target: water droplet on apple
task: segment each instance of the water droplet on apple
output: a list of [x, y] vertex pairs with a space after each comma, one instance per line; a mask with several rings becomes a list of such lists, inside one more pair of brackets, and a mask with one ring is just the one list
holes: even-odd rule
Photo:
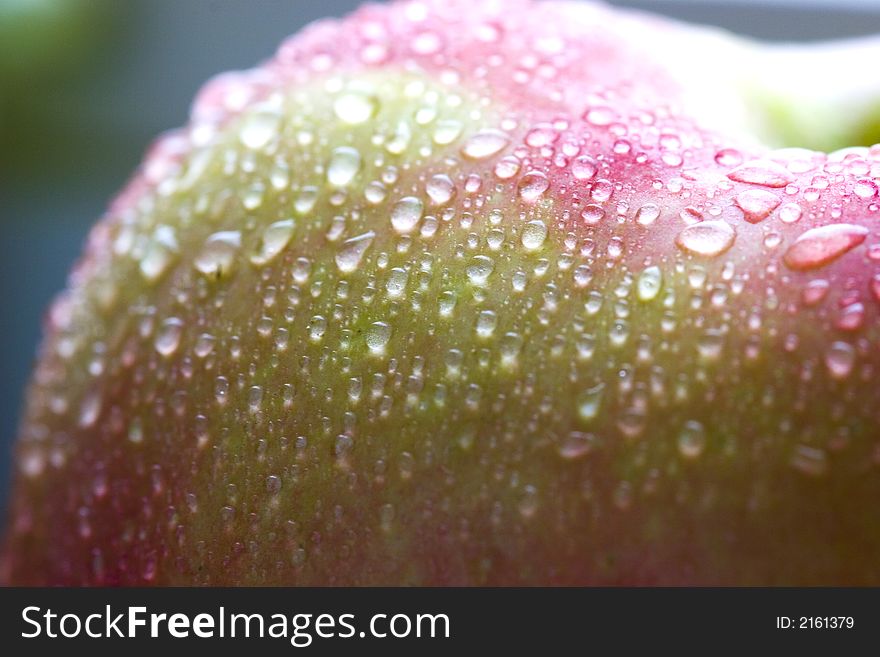
[[676, 239], [676, 244], [682, 249], [690, 253], [702, 256], [714, 257], [729, 249], [733, 245], [736, 234], [732, 226], [721, 220], [712, 220], [696, 223], [688, 226], [679, 233]]
[[326, 175], [328, 183], [335, 187], [346, 187], [351, 183], [359, 171], [361, 166], [361, 155], [357, 150], [351, 147], [344, 146], [334, 149], [329, 162], [327, 166]]
[[776, 188], [784, 187], [794, 181], [794, 177], [787, 169], [771, 160], [750, 160], [727, 173], [728, 178], [738, 182]]
[[343, 242], [340, 249], [335, 256], [335, 261], [339, 270], [343, 273], [350, 273], [357, 270], [364, 255], [375, 237], [375, 231], [369, 231], [360, 235], [348, 239]]
[[589, 421], [597, 417], [605, 387], [605, 383], [601, 383], [581, 391], [578, 397], [578, 412], [580, 417], [584, 420]]
[[836, 379], [844, 379], [849, 376], [854, 366], [855, 360], [855, 352], [852, 346], [848, 343], [841, 341], [835, 341], [830, 346], [825, 353], [825, 364], [832, 377]]
[[797, 203], [785, 203], [779, 210], [779, 217], [782, 222], [788, 224], [797, 222], [802, 217], [802, 209]]
[[170, 317], [162, 323], [156, 335], [154, 343], [155, 348], [158, 353], [165, 357], [171, 356], [177, 349], [180, 343], [182, 333], [184, 324], [181, 319], [174, 317]]
[[564, 460], [577, 460], [586, 456], [592, 452], [597, 443], [597, 439], [594, 434], [577, 431], [571, 431], [560, 440], [557, 446], [557, 452]]
[[460, 121], [443, 119], [436, 122], [434, 132], [432, 138], [435, 143], [442, 146], [450, 144], [458, 138], [461, 133], [463, 127]]
[[356, 125], [364, 123], [373, 117], [377, 113], [379, 105], [377, 99], [372, 95], [355, 91], [350, 91], [339, 96], [334, 102], [333, 108], [336, 115], [341, 121], [350, 125]]
[[518, 193], [521, 198], [528, 203], [532, 203], [538, 200], [549, 187], [549, 181], [546, 175], [539, 171], [529, 171], [520, 180], [518, 184]]
[[605, 211], [601, 206], [594, 204], [590, 204], [585, 206], [581, 213], [581, 217], [586, 224], [591, 226], [596, 225], [605, 217]]
[[801, 295], [802, 301], [806, 306], [814, 306], [821, 302], [827, 295], [830, 285], [828, 281], [823, 279], [817, 279], [809, 282], [804, 288]]
[[525, 141], [528, 146], [538, 148], [551, 145], [559, 138], [559, 133], [553, 128], [552, 124], [547, 123], [543, 123], [534, 127], [526, 134]]
[[547, 238], [548, 232], [547, 226], [540, 220], [533, 220], [526, 223], [522, 230], [521, 241], [526, 250], [533, 251], [541, 248]]
[[697, 458], [703, 453], [706, 443], [706, 435], [705, 430], [702, 424], [696, 421], [687, 421], [679, 434], [677, 443], [679, 452], [685, 459], [692, 460]]
[[853, 187], [853, 191], [855, 195], [863, 199], [869, 199], [878, 195], [878, 185], [873, 181], [869, 179], [861, 179], [856, 181]]
[[292, 237], [295, 227], [295, 221], [292, 219], [287, 219], [274, 222], [266, 227], [262, 233], [261, 240], [257, 253], [251, 256], [251, 262], [256, 265], [261, 266], [270, 262], [275, 258], [286, 248]]
[[744, 213], [746, 220], [751, 223], [757, 223], [767, 218], [780, 204], [781, 200], [777, 195], [765, 190], [755, 189], [751, 189], [740, 192], [736, 197], [736, 204], [741, 208]]
[[639, 276], [637, 283], [637, 295], [640, 301], [650, 301], [656, 298], [662, 287], [662, 272], [658, 266], [649, 266], [643, 270]]
[[491, 129], [487, 129], [476, 133], [468, 138], [462, 148], [462, 154], [467, 158], [476, 160], [480, 160], [488, 158], [498, 153], [508, 145], [509, 141], [508, 135], [503, 132]]
[[195, 268], [204, 275], [219, 278], [229, 275], [232, 271], [241, 246], [241, 233], [237, 231], [222, 231], [210, 235], [205, 242], [200, 252], [196, 257], [194, 261]]
[[826, 473], [828, 466], [826, 452], [822, 449], [805, 445], [798, 445], [794, 449], [790, 463], [793, 468], [805, 475], [813, 477], [820, 477]]
[[661, 210], [659, 206], [651, 202], [640, 207], [637, 211], [635, 217], [638, 224], [645, 226], [650, 225], [659, 218]]
[[869, 231], [861, 226], [850, 224], [832, 224], [811, 229], [801, 234], [787, 250], [783, 258], [784, 262], [791, 270], [807, 270], [820, 267], [833, 261], [864, 241]]
[[239, 133], [239, 138], [242, 144], [247, 148], [254, 150], [258, 150], [264, 148], [274, 136], [278, 134], [280, 123], [280, 116], [276, 113], [262, 111], [253, 113], [246, 118]]
[[372, 354], [379, 355], [385, 353], [385, 348], [390, 340], [392, 332], [392, 328], [390, 324], [380, 321], [371, 323], [365, 332], [365, 339], [367, 347]]
[[592, 157], [585, 155], [575, 157], [571, 165], [571, 171], [573, 176], [579, 180], [587, 180], [593, 178], [597, 172], [597, 166], [595, 161]]
[[493, 334], [497, 325], [497, 317], [496, 313], [490, 310], [482, 310], [478, 315], [475, 328], [477, 335], [481, 338], [488, 338]]
[[443, 174], [439, 174], [431, 177], [426, 184], [426, 192], [434, 205], [443, 205], [449, 202], [453, 197], [455, 193], [455, 187], [454, 183], [449, 176]]
[[471, 262], [466, 269], [466, 273], [470, 282], [474, 285], [481, 286], [485, 285], [489, 277], [494, 270], [495, 264], [493, 259], [487, 256], [481, 255], [477, 255], [472, 258]]
[[423, 211], [423, 204], [421, 200], [413, 196], [409, 196], [401, 199], [395, 203], [391, 210], [391, 220], [392, 226], [397, 233], [402, 234], [406, 234], [412, 232], [421, 218]]

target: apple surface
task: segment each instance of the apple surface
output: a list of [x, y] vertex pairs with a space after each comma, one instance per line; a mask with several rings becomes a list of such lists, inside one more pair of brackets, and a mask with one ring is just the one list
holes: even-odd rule
[[318, 22], [282, 44], [274, 58], [254, 70], [222, 74], [200, 90], [187, 127], [163, 136], [93, 230], [65, 290], [50, 307], [17, 445], [17, 469], [3, 564], [4, 578], [13, 584], [334, 585], [509, 585], [880, 584], [880, 198], [880, 145], [870, 146], [880, 89], [866, 65], [880, 54], [877, 40], [806, 46], [766, 46], [717, 31], [583, 2], [438, 0], [365, 6], [344, 20]]

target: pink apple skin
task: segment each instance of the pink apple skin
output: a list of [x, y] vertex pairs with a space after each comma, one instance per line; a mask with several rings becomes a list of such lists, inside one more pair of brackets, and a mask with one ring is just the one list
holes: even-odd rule
[[159, 140], [131, 182], [92, 231], [84, 256], [50, 311], [17, 447], [18, 468], [4, 565], [7, 581], [18, 584], [880, 584], [880, 320], [880, 145], [836, 151], [772, 150], [755, 136], [737, 67], [761, 48], [719, 33], [586, 3], [439, 1], [365, 6], [343, 21], [321, 21], [284, 43], [273, 60], [254, 70], [217, 77], [195, 99], [190, 125]]

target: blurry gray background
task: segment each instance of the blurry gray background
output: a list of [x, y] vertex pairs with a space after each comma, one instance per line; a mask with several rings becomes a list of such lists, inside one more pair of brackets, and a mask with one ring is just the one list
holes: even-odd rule
[[[355, 0], [0, 0], [0, 518], [4, 517], [11, 466], [10, 456], [26, 383], [40, 335], [41, 317], [51, 297], [63, 287], [67, 272], [79, 252], [88, 229], [139, 162], [146, 146], [157, 133], [185, 123], [190, 100], [203, 81], [219, 71], [249, 67], [270, 56], [282, 39], [318, 17], [343, 15], [361, 3]], [[716, 25], [762, 38], [807, 40], [880, 32], [880, 0], [643, 0], [612, 3], [643, 8], [679, 18]]]

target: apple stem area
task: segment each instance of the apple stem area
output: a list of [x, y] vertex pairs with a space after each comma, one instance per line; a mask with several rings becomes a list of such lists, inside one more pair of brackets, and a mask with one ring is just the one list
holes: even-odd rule
[[769, 45], [753, 51], [755, 59], [744, 70], [743, 86], [755, 130], [767, 144], [776, 147], [800, 147], [831, 152], [847, 147], [868, 146], [880, 143], [880, 75], [876, 66], [880, 59], [880, 35], [868, 37], [829, 42]]

